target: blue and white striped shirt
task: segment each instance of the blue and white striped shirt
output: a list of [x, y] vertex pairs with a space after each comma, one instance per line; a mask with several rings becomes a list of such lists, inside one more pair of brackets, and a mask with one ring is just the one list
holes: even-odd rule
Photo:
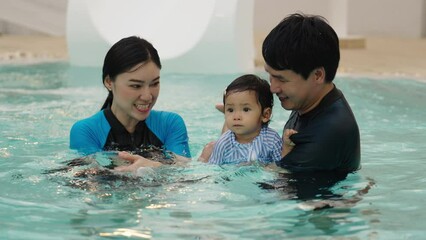
[[268, 163], [280, 161], [281, 157], [282, 139], [276, 131], [268, 127], [262, 127], [259, 135], [250, 143], [242, 144], [237, 142], [234, 133], [229, 130], [222, 135], [215, 144], [213, 151], [209, 159], [209, 163], [221, 165], [224, 164], [237, 164], [245, 162], [256, 161], [263, 163]]

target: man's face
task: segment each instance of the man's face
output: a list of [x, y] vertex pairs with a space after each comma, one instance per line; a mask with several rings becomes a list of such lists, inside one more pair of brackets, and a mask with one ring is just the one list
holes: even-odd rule
[[276, 70], [265, 64], [265, 71], [269, 73], [270, 89], [273, 94], [276, 94], [280, 101], [283, 108], [287, 110], [294, 110], [298, 111], [302, 114], [307, 112], [312, 109], [317, 102], [319, 97], [319, 90], [314, 71], [311, 73], [307, 79], [305, 79], [300, 75], [291, 70]]

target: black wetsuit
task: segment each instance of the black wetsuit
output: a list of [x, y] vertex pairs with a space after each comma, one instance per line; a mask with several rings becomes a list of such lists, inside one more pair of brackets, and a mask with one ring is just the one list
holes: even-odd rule
[[351, 109], [341, 91], [334, 87], [332, 91], [325, 96], [317, 107], [305, 114], [301, 115], [296, 111], [292, 112], [285, 126], [285, 129], [294, 129], [299, 132], [289, 137], [296, 145], [291, 152], [281, 159], [278, 165], [293, 172], [324, 171], [352, 172], [359, 169], [360, 165], [360, 137], [358, 125]]
[[108, 135], [103, 149], [108, 151], [109, 150], [115, 150], [119, 149], [121, 151], [133, 151], [137, 150], [140, 146], [147, 145], [152, 145], [160, 148], [164, 145], [153, 132], [147, 126], [145, 121], [141, 121], [136, 125], [134, 134], [130, 134], [126, 129], [119, 121], [112, 112], [111, 109], [105, 109], [104, 112], [106, 118], [111, 126], [111, 129]]

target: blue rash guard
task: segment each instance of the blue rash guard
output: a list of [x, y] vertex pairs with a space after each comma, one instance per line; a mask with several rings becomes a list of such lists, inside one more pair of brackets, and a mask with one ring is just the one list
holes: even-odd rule
[[360, 137], [358, 125], [351, 109], [342, 92], [334, 86], [333, 90], [328, 93], [321, 101], [317, 107], [305, 114], [301, 115], [296, 111], [292, 112], [284, 128], [287, 129], [294, 129], [299, 132], [289, 137], [296, 145], [291, 152], [281, 159], [278, 165], [293, 172], [331, 171], [346, 172], [350, 172], [358, 170], [360, 166]]
[[88, 118], [76, 122], [72, 127], [70, 133], [70, 149], [74, 149], [85, 155], [101, 151], [115, 150], [122, 151], [134, 151], [143, 146], [153, 145], [159, 147], [185, 157], [191, 157], [189, 147], [187, 130], [183, 120], [178, 114], [171, 112], [152, 110], [146, 120], [138, 122], [134, 133], [130, 134], [118, 120], [110, 109], [105, 109]]

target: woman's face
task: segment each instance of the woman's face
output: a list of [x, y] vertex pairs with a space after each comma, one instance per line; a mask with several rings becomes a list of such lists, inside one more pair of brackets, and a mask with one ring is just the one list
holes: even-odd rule
[[155, 104], [159, 94], [160, 86], [160, 70], [155, 63], [151, 61], [149, 61], [138, 64], [128, 71], [117, 75], [115, 81], [113, 81], [107, 76], [104, 83], [107, 88], [112, 90], [113, 96], [113, 101], [111, 106], [111, 110], [117, 118], [126, 128], [129, 132], [133, 132], [135, 127], [138, 122], [146, 119], [149, 115], [151, 110]]

